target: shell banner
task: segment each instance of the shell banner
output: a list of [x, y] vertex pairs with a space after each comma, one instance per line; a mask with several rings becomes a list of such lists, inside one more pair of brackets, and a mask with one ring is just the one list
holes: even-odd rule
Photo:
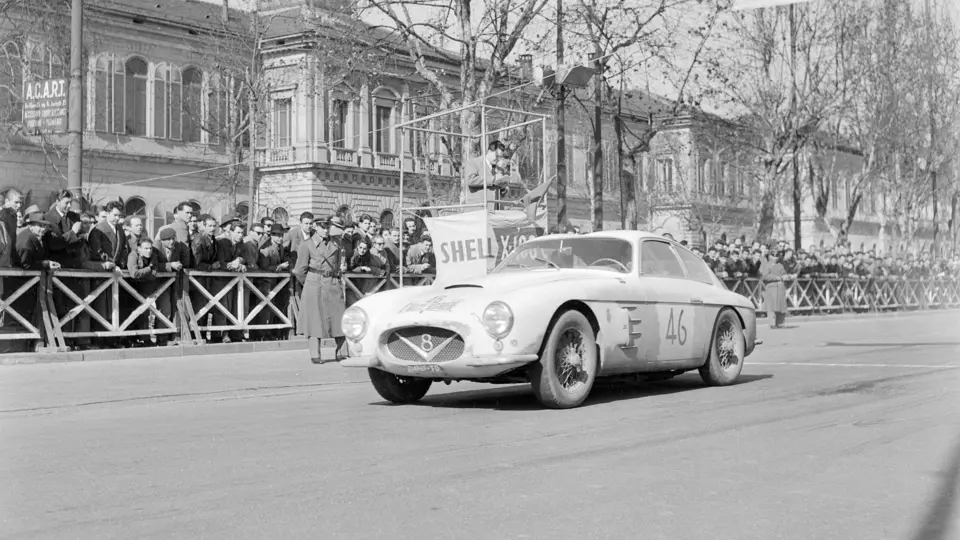
[[452, 279], [468, 279], [484, 275], [491, 270], [522, 243], [545, 233], [547, 218], [546, 209], [538, 212], [536, 221], [532, 220], [523, 211], [486, 211], [482, 210], [435, 218], [423, 218], [432, 237], [437, 266], [437, 281], [448, 281]]

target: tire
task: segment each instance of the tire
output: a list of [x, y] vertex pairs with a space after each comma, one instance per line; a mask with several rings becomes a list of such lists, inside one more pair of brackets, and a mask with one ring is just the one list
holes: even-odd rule
[[369, 377], [377, 393], [384, 399], [393, 403], [406, 404], [417, 402], [426, 395], [433, 381], [428, 379], [398, 376], [388, 372], [373, 368], [368, 368]]
[[[599, 361], [595, 334], [587, 318], [580, 311], [570, 310], [561, 314], [554, 324], [542, 351], [540, 361], [531, 365], [530, 377], [532, 389], [539, 402], [547, 408], [560, 409], [574, 408], [582, 404], [589, 394], [594, 384], [599, 366]], [[558, 354], [558, 348], [565, 349], [571, 345], [579, 349], [580, 355], [561, 358]], [[568, 357], [572, 362], [566, 362]], [[564, 365], [558, 366], [558, 362]]]
[[743, 366], [745, 355], [745, 339], [739, 318], [732, 309], [726, 308], [719, 313], [714, 326], [707, 362], [698, 370], [704, 383], [710, 386], [724, 386], [734, 384], [740, 376]]

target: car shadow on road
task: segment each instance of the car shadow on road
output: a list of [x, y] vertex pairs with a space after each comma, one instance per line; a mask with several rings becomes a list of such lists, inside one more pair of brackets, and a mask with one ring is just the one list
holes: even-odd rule
[[[415, 405], [438, 408], [487, 409], [503, 411], [527, 411], [544, 410], [543, 406], [537, 401], [528, 384], [513, 385], [483, 389], [428, 395]], [[581, 408], [626, 400], [640, 399], [690, 391], [708, 389], [696, 374], [686, 374], [669, 380], [656, 382], [631, 382], [613, 379], [599, 379]], [[773, 374], [743, 374], [733, 387], [772, 378]], [[391, 405], [385, 401], [373, 404]]]

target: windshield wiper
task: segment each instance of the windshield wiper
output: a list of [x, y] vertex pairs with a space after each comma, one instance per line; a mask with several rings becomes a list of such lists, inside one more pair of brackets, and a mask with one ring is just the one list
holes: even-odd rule
[[532, 259], [538, 262], [540, 262], [544, 264], [552, 266], [554, 268], [559, 270], [560, 268], [558, 265], [544, 258], [536, 257], [532, 257]]

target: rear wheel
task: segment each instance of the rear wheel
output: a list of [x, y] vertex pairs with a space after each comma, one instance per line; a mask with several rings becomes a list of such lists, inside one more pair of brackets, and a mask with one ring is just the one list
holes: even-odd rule
[[730, 308], [721, 311], [716, 321], [707, 361], [699, 370], [700, 375], [705, 384], [712, 386], [723, 386], [735, 383], [741, 373], [745, 356], [745, 339], [742, 326], [738, 317]]
[[398, 376], [376, 368], [368, 368], [368, 374], [375, 389], [382, 398], [394, 403], [405, 404], [417, 402], [425, 396], [432, 384], [432, 380], [428, 379]]
[[530, 378], [533, 391], [540, 403], [549, 408], [563, 409], [577, 407], [587, 398], [595, 382], [599, 363], [595, 334], [587, 318], [580, 312], [572, 310], [563, 313], [556, 321], [545, 345], [540, 361], [531, 366]]

